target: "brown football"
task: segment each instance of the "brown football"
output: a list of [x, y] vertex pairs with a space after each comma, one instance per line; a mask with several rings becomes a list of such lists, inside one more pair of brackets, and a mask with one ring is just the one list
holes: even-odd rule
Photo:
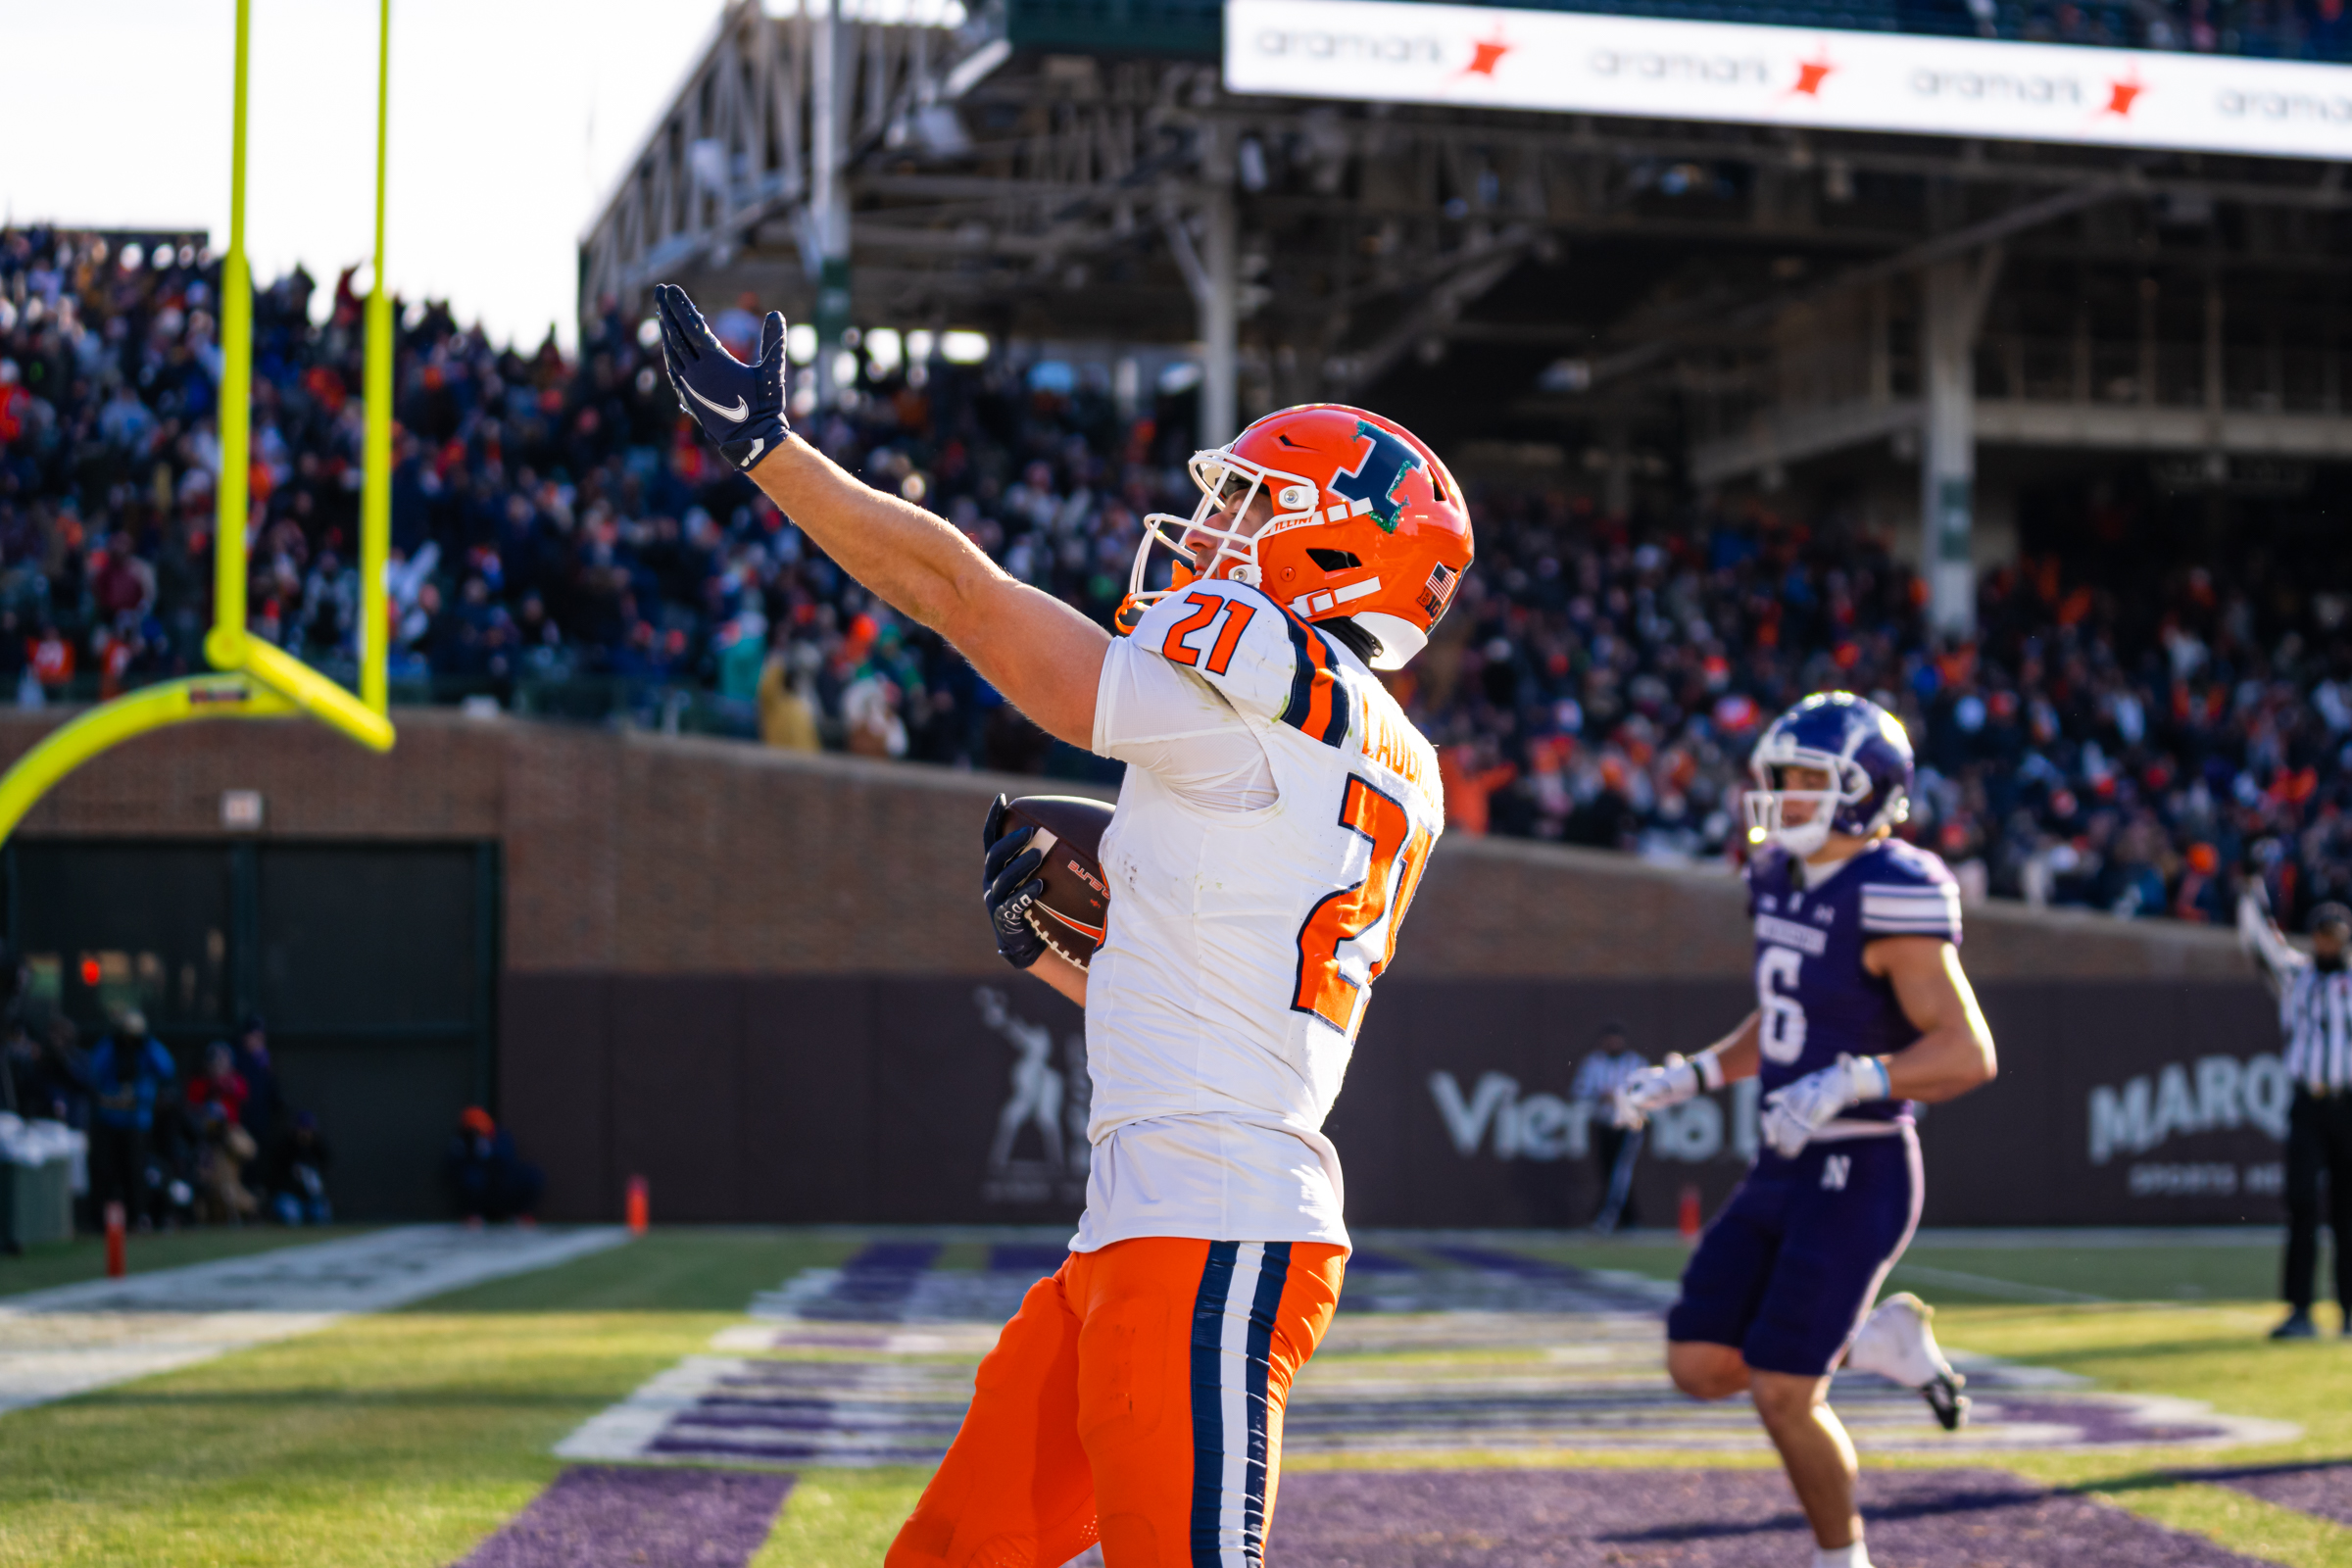
[[1007, 832], [1028, 825], [1039, 829], [1030, 846], [1043, 852], [1044, 859], [1038, 873], [1046, 887], [1027, 914], [1031, 925], [1054, 952], [1083, 970], [1103, 939], [1109, 891], [1099, 860], [1102, 836], [1112, 817], [1112, 806], [1094, 799], [1061, 796], [1034, 796], [1010, 801], [1005, 817]]

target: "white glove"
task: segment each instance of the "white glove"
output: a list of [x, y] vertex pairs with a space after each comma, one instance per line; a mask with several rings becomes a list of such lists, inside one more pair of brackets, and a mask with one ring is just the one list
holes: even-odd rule
[[1889, 1098], [1891, 1083], [1884, 1064], [1874, 1057], [1858, 1057], [1840, 1054], [1838, 1062], [1771, 1093], [1764, 1099], [1760, 1129], [1764, 1142], [1783, 1157], [1792, 1158], [1799, 1154], [1814, 1134], [1846, 1108], [1863, 1101]]
[[1642, 1067], [1628, 1077], [1611, 1095], [1611, 1121], [1617, 1127], [1631, 1131], [1642, 1128], [1650, 1113], [1692, 1099], [1701, 1089], [1699, 1068], [1677, 1054], [1669, 1054], [1660, 1065]]

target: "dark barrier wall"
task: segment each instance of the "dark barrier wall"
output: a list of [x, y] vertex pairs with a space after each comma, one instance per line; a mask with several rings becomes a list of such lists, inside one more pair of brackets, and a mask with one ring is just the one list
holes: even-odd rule
[[[628, 1174], [648, 1174], [670, 1219], [1029, 1219], [1074, 1212], [1084, 1159], [1070, 1128], [1085, 1078], [1069, 1050], [1076, 1016], [997, 959], [977, 899], [978, 827], [993, 794], [1042, 784], [933, 768], [403, 709], [396, 751], [376, 757], [310, 723], [208, 725], [159, 732], [75, 771], [26, 818], [25, 841], [497, 846], [498, 1104], [551, 1173], [554, 1214], [612, 1216]], [[1648, 1056], [1703, 1044], [1741, 1015], [1753, 957], [1739, 884], [1721, 868], [1663, 869], [1621, 855], [1452, 835], [1436, 850], [1332, 1125], [1351, 1171], [1350, 1212], [1362, 1222], [1561, 1223], [1581, 1221], [1594, 1205], [1590, 1111], [1568, 1100], [1574, 1070], [1601, 1020], [1621, 1016]], [[2277, 1186], [2278, 1083], [2266, 1008], [2229, 931], [1998, 906], [1968, 911], [1967, 962], [2001, 1037], [2008, 1072], [1998, 1087], [1930, 1119], [1931, 1218], [1941, 1222], [2185, 1221], [2267, 1214]], [[1650, 1221], [1668, 1220], [1688, 1183], [1711, 1203], [1740, 1170], [1749, 1107], [1729, 1098], [1668, 1118], [1652, 1135], [1639, 1199]], [[0, 762], [23, 752], [66, 715], [0, 711]], [[256, 835], [222, 829], [222, 794], [258, 791], [268, 824]], [[416, 1189], [440, 1151], [410, 1138], [412, 1164], [383, 1177]], [[360, 928], [379, 911], [354, 887], [337, 916]], [[993, 1026], [980, 1012], [982, 988], [1008, 999]]]
[[[648, 1176], [658, 1216], [673, 1221], [1029, 1222], [1072, 1219], [1083, 1198], [1087, 1086], [1079, 1012], [1039, 985], [1008, 972], [1004, 979], [512, 976], [505, 990], [501, 1101], [525, 1152], [548, 1167], [551, 1219], [615, 1218], [627, 1176]], [[2268, 997], [2252, 982], [2001, 982], [1981, 988], [2004, 1065], [1995, 1085], [1929, 1114], [1924, 1124], [1931, 1224], [2182, 1224], [2276, 1218], [2287, 1093]], [[1598, 1200], [1594, 1107], [1571, 1099], [1575, 1071], [1603, 1022], [1621, 1021], [1644, 1055], [1696, 1049], [1737, 1023], [1750, 1003], [1741, 981], [1390, 981], [1381, 987], [1329, 1130], [1346, 1160], [1349, 1219], [1361, 1225], [1577, 1225], [1590, 1220]], [[1711, 1214], [1753, 1152], [1753, 1086], [1682, 1106], [1654, 1122], [1639, 1170], [1637, 1208], [1645, 1224], [1673, 1223], [1686, 1187]]]
[[[26, 838], [498, 843], [503, 870], [501, 954], [508, 972], [647, 976], [896, 974], [1004, 978], [977, 898], [979, 825], [994, 794], [1073, 786], [851, 758], [793, 755], [739, 743], [623, 734], [403, 709], [396, 750], [380, 757], [307, 722], [198, 725], [154, 733], [74, 772], [26, 817]], [[1742, 978], [1754, 962], [1740, 886], [1720, 869], [1666, 869], [1623, 855], [1454, 834], [1433, 854], [1384, 993], [1405, 980]], [[2180, 923], [1994, 906], [1968, 912], [1968, 969], [1978, 979], [2240, 978], [2248, 971], [2229, 935]], [[0, 763], [13, 760], [58, 722], [56, 711], [0, 710]], [[256, 835], [222, 830], [222, 794], [258, 792], [268, 824]]]

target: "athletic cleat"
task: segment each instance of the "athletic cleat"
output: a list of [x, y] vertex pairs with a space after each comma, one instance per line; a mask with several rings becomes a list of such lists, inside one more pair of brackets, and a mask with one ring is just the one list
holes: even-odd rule
[[1970, 1402], [1960, 1392], [1966, 1381], [1942, 1355], [1930, 1327], [1934, 1309], [1910, 1293], [1900, 1293], [1882, 1301], [1869, 1315], [1849, 1350], [1846, 1364], [1919, 1391], [1944, 1430], [1955, 1431], [1965, 1424]]
[[1919, 1391], [1945, 1432], [1956, 1432], [1966, 1425], [1972, 1401], [1959, 1391], [1965, 1380], [1960, 1374], [1953, 1373], [1939, 1376]]

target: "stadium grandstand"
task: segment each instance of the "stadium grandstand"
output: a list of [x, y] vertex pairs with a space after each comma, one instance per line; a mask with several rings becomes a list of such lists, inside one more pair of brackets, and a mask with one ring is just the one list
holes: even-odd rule
[[[1479, 497], [1482, 556], [1437, 652], [1401, 688], [1444, 748], [1457, 826], [1700, 861], [1725, 855], [1754, 726], [1799, 691], [1834, 683], [1883, 695], [1915, 729], [1932, 771], [1912, 829], [1992, 895], [2210, 921], [2248, 870], [2290, 911], [2352, 891], [2343, 839], [2352, 697], [2352, 573], [2334, 524], [2352, 446], [2332, 268], [2346, 241], [2335, 166], [2285, 160], [1438, 107], [1272, 101], [1219, 86], [1215, 10], [1013, 5], [1003, 11], [841, 22], [839, 89], [820, 83], [819, 16], [734, 10], [584, 240], [581, 348], [492, 344], [425, 302], [403, 318], [394, 507], [395, 682], [404, 697], [1082, 778], [1104, 765], [1040, 736], [927, 634], [893, 623], [683, 429], [638, 319], [657, 276], [812, 318], [793, 338], [803, 416], [837, 459], [954, 519], [1014, 571], [1106, 617], [1145, 512], [1189, 508], [1182, 460], [1200, 439], [1281, 401], [1362, 398], [1430, 429]], [[102, 694], [202, 665], [217, 271], [202, 238], [17, 229], [0, 241], [1, 679], [26, 703]], [[353, 658], [360, 301], [297, 272], [258, 303], [257, 629], [335, 668]], [[2335, 21], [2317, 9], [1909, 6], [1804, 11], [1823, 25], [2325, 57]], [[1923, 467], [1938, 461], [1966, 501], [1922, 543]], [[837, 173], [823, 180], [821, 91], [833, 92]], [[754, 321], [740, 307], [717, 319], [741, 343]]]
[[[54, 70], [59, 103], [122, 105], [126, 50], [207, 81], [139, 111], [177, 127], [232, 105], [225, 228], [100, 226], [126, 199], [85, 156], [86, 224], [0, 180], [0, 1562], [472, 1568], [1132, 1568], [1154, 1563], [1572, 1568], [1600, 1562], [2352, 1568], [2352, 1417], [2326, 1329], [2352, 1334], [2352, 21], [2338, 0], [716, 0], [583, 7], [560, 40], [525, 14], [466, 38], [416, 0], [292, 8], [183, 11], [235, 39], [196, 68], [71, 6], [0, 22], [0, 94]], [[569, 148], [615, 175], [550, 235], [495, 117]], [[363, 64], [376, 68], [373, 251], [358, 256], [359, 140], [284, 181], [283, 126], [351, 137]], [[252, 187], [350, 209], [295, 245], [244, 211]], [[402, 276], [451, 282], [550, 331], [512, 342]], [[1171, 514], [1206, 564], [1186, 582], [1143, 548]], [[644, 134], [605, 158], [616, 59]], [[514, 219], [495, 256], [457, 211]]]

